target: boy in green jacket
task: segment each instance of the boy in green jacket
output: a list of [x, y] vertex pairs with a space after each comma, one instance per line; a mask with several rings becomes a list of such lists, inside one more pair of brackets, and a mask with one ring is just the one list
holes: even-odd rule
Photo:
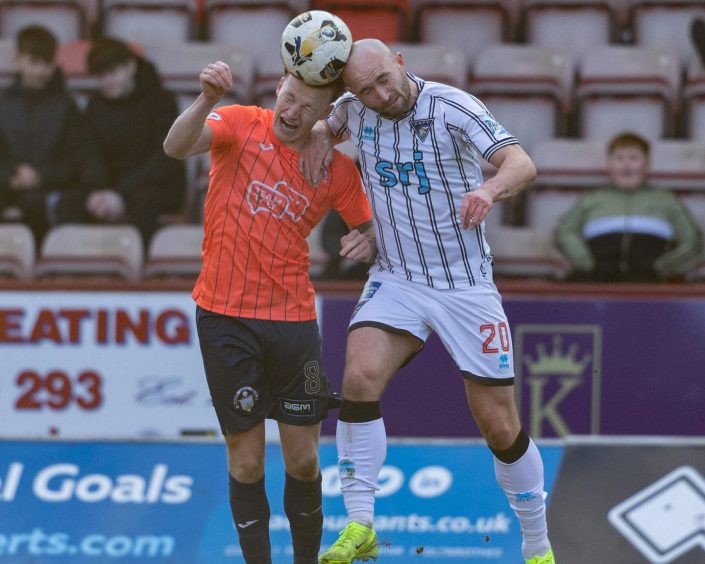
[[607, 168], [611, 184], [588, 193], [560, 221], [556, 236], [558, 244], [573, 268], [572, 280], [612, 282], [616, 281], [637, 282], [662, 281], [677, 279], [697, 265], [702, 256], [702, 242], [701, 235], [686, 209], [670, 191], [655, 189], [646, 182], [649, 164], [649, 143], [633, 133], [623, 133], [614, 138], [608, 145]]

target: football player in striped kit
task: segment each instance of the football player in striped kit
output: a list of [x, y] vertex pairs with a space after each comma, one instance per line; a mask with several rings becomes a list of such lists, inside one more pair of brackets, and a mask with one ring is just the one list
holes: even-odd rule
[[[309, 148], [299, 165], [313, 182], [332, 143], [349, 137], [357, 144], [364, 183], [372, 207], [379, 254], [350, 322], [343, 385], [343, 400], [337, 428], [339, 471], [349, 522], [336, 541], [320, 558], [321, 564], [345, 564], [377, 557], [379, 550], [374, 527], [374, 495], [386, 452], [386, 435], [379, 403], [384, 388], [396, 371], [418, 352], [432, 331], [437, 333], [463, 375], [469, 407], [495, 458], [495, 473], [521, 525], [523, 558], [530, 564], [555, 563], [547, 532], [542, 458], [536, 446], [521, 427], [514, 398], [514, 372], [509, 325], [492, 278], [492, 255], [485, 237], [483, 220], [495, 202], [519, 194], [536, 176], [535, 166], [514, 137], [497, 122], [480, 100], [456, 88], [422, 79], [406, 71], [402, 54], [394, 53], [379, 40], [366, 39], [355, 42], [342, 77], [350, 91], [338, 99], [329, 118], [315, 127], [316, 145]], [[479, 163], [482, 157], [497, 167], [496, 175], [484, 182]]]

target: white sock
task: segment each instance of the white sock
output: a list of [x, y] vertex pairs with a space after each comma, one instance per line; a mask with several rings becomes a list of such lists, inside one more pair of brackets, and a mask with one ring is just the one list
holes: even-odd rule
[[358, 423], [338, 421], [336, 432], [336, 441], [338, 452], [338, 464], [342, 491], [349, 521], [355, 521], [372, 528], [374, 519], [374, 492], [379, 489], [377, 485], [378, 475], [385, 461], [387, 446], [386, 434], [383, 418], [371, 421]]
[[539, 452], [534, 442], [530, 440], [528, 448], [521, 458], [510, 464], [505, 464], [495, 457], [494, 462], [496, 479], [508, 497], [510, 506], [519, 520], [523, 537], [522, 550], [525, 559], [529, 559], [536, 556], [545, 554], [551, 547], [547, 534], [546, 512], [543, 473], [543, 463]]

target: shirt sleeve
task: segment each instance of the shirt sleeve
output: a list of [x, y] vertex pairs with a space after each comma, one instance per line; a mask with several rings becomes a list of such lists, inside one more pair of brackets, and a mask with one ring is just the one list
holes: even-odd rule
[[211, 111], [206, 118], [206, 122], [210, 128], [212, 133], [211, 150], [217, 151], [217, 150], [228, 147], [236, 141], [238, 131], [242, 125], [247, 108], [239, 105], [232, 105], [228, 106], [222, 106]]
[[367, 196], [364, 191], [359, 173], [351, 158], [336, 151], [333, 162], [330, 168], [331, 172], [331, 183], [336, 187], [336, 194], [333, 206], [339, 213], [348, 226], [354, 227], [372, 220], [372, 211]]
[[336, 101], [331, 112], [326, 120], [330, 129], [337, 138], [342, 139], [347, 139], [348, 135], [347, 118], [348, 109], [354, 98], [351, 94], [346, 93]]
[[513, 144], [518, 144], [518, 140], [502, 126], [483, 103], [474, 96], [461, 92], [461, 96], [450, 97], [445, 100], [445, 119], [447, 123], [461, 131], [463, 139], [488, 161], [495, 152], [503, 147]]

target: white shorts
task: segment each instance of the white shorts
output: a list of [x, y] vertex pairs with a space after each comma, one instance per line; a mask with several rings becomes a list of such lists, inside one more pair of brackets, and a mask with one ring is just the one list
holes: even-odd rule
[[488, 385], [512, 385], [514, 381], [514, 368], [511, 336], [507, 318], [502, 306], [500, 294], [492, 282], [470, 288], [439, 290], [420, 284], [406, 281], [385, 271], [371, 273], [349, 323], [349, 331], [362, 326], [371, 326], [394, 332], [408, 333], [425, 342], [432, 332], [436, 332], [447, 350], [455, 361], [464, 377]]

